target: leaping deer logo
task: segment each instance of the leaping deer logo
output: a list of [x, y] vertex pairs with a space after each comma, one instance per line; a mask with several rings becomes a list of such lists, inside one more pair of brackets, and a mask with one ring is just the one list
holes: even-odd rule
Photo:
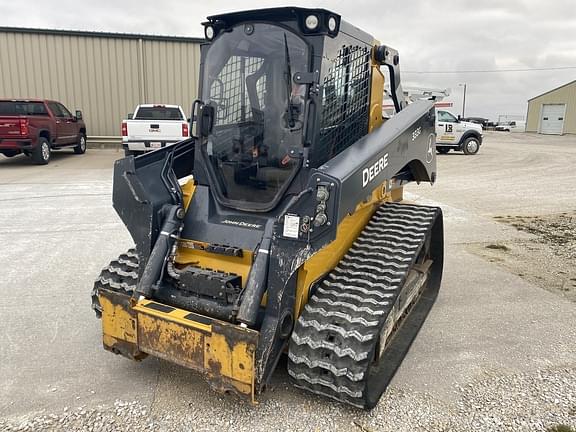
[[434, 156], [434, 136], [435, 135], [431, 134], [429, 135], [428, 146], [426, 156], [426, 162], [430, 164], [433, 160]]

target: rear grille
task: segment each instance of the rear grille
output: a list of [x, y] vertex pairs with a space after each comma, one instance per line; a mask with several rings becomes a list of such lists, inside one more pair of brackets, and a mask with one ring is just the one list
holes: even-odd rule
[[368, 132], [369, 109], [370, 75], [370, 51], [367, 47], [355, 46], [342, 47], [323, 82], [322, 112], [320, 132], [320, 146], [318, 154], [322, 155], [322, 162], [330, 159], [351, 145]]

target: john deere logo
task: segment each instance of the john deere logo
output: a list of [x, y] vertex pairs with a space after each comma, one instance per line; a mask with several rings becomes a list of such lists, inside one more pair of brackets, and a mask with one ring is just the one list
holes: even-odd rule
[[381, 157], [373, 163], [368, 167], [363, 169], [362, 174], [362, 187], [365, 187], [376, 178], [376, 176], [385, 169], [388, 165], [388, 153]]

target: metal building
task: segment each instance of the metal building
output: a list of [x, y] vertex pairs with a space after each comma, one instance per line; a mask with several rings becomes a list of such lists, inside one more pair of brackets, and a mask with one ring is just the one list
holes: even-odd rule
[[197, 96], [200, 53], [199, 46], [203, 39], [183, 37], [35, 29], [0, 27], [0, 98], [45, 98], [61, 101], [71, 111], [81, 109], [91, 138], [120, 136], [121, 120], [140, 103], [160, 103], [181, 105], [185, 112], [189, 112], [192, 102]]
[[576, 134], [576, 80], [566, 84], [528, 100], [528, 108], [526, 122], [526, 131], [544, 134], [554, 134], [558, 135], [569, 134]]

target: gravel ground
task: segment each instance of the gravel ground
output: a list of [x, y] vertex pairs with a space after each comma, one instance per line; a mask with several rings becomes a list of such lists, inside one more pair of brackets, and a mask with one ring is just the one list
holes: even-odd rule
[[521, 240], [492, 243], [471, 244], [469, 250], [491, 261], [504, 267], [534, 284], [564, 297], [572, 301], [576, 301], [576, 212], [566, 212], [560, 214], [529, 216], [495, 216], [495, 220], [511, 225], [520, 231], [532, 234], [532, 238]]
[[496, 374], [454, 389], [456, 396], [456, 404], [445, 405], [424, 394], [406, 389], [390, 388], [379, 405], [369, 413], [318, 398], [302, 400], [288, 410], [288, 406], [270, 398], [255, 408], [243, 403], [235, 403], [229, 398], [219, 397], [219, 406], [210, 413], [200, 409], [193, 399], [185, 400], [171, 411], [160, 411], [153, 406], [151, 410], [136, 401], [117, 401], [111, 406], [101, 406], [95, 409], [80, 407], [46, 415], [41, 413], [31, 417], [14, 420], [0, 420], [0, 431], [159, 431], [258, 431], [283, 430], [306, 431], [426, 431], [550, 431], [561, 425], [568, 427], [567, 431], [576, 431], [576, 370], [569, 368], [555, 368], [534, 373], [503, 376]]
[[496, 217], [496, 219], [510, 224], [518, 229], [535, 235], [540, 242], [548, 244], [553, 250], [555, 255], [560, 258], [571, 261], [576, 261], [576, 212], [568, 212], [559, 214], [532, 216], [512, 216]]

